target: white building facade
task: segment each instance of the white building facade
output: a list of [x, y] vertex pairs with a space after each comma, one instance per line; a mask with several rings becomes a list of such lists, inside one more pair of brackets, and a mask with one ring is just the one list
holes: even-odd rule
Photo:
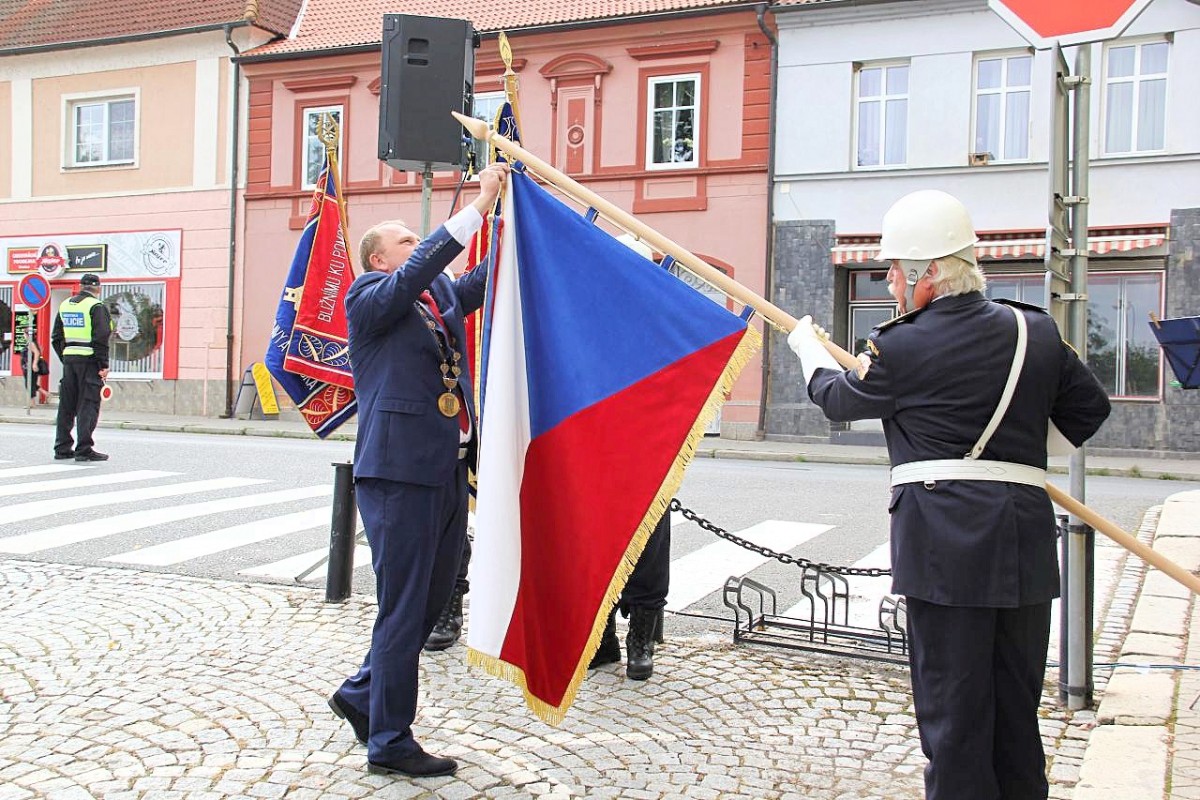
[[[1050, 201], [1049, 171], [1056, 60], [1052, 50], [1035, 50], [981, 0], [882, 0], [878, 2], [808, 1], [776, 5], [779, 44], [772, 204], [775, 234], [771, 289], [778, 306], [826, 322], [842, 345], [859, 349], [873, 326], [895, 314], [883, 280], [887, 265], [874, 260], [882, 215], [896, 199], [916, 189], [942, 188], [967, 204], [982, 240], [976, 249], [989, 279], [989, 295], [1046, 305], [1044, 247]], [[1091, 50], [1088, 358], [1115, 403], [1113, 413], [1093, 447], [1200, 452], [1200, 391], [1179, 389], [1150, 329], [1150, 314], [1163, 318], [1200, 315], [1200, 5], [1192, 0], [1155, 0], [1118, 40], [1086, 46]], [[804, 396], [798, 363], [777, 336], [770, 357], [765, 435], [780, 439], [830, 436], [836, 441], [875, 441], [872, 425], [830, 426]], [[1072, 72], [1076, 66], [1074, 48], [1063, 51]]]

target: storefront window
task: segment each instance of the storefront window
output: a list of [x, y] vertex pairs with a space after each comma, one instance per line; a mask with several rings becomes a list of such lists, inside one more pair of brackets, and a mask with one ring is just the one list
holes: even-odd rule
[[115, 283], [102, 286], [101, 298], [109, 308], [114, 327], [110, 341], [110, 371], [113, 378], [161, 378], [163, 371], [163, 327], [166, 292], [164, 283]]
[[1047, 308], [1047, 299], [1045, 295], [1045, 273], [1034, 275], [987, 275], [986, 296], [993, 300], [1006, 299]]
[[1159, 347], [1148, 324], [1150, 313], [1162, 314], [1162, 273], [1094, 274], [1088, 276], [1088, 363], [1112, 397], [1156, 399], [1160, 396], [1161, 357]]
[[0, 375], [7, 375], [11, 373], [12, 364], [14, 333], [13, 327], [12, 296], [13, 290], [11, 286], [0, 286]]

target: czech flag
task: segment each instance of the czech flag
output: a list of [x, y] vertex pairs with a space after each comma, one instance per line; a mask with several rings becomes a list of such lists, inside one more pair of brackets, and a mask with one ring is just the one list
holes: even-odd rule
[[760, 345], [761, 335], [745, 321], [626, 246], [543, 190], [517, 166], [510, 178], [504, 205], [505, 233], [492, 266], [485, 317], [479, 476], [472, 574], [468, 661], [522, 686], [530, 709], [547, 722], [560, 722], [574, 698], [601, 637], [605, 622], [648, 538], [675, 493], [707, 423], [715, 415], [741, 369]]
[[271, 374], [293, 401], [309, 427], [323, 439], [357, 412], [348, 348], [348, 334], [344, 303], [345, 295], [354, 277], [347, 249], [340, 210], [336, 168], [327, 151], [323, 169], [317, 180], [308, 218], [293, 258], [277, 310], [275, 323], [264, 362]]

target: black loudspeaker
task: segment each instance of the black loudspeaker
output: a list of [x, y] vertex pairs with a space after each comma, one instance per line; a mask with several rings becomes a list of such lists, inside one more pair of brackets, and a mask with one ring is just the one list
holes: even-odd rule
[[421, 171], [427, 163], [435, 169], [457, 169], [463, 166], [467, 134], [449, 112], [455, 111], [471, 116], [473, 106], [474, 52], [476, 37], [472, 23], [467, 20], [385, 13], [383, 20], [378, 151], [380, 159], [396, 169]]

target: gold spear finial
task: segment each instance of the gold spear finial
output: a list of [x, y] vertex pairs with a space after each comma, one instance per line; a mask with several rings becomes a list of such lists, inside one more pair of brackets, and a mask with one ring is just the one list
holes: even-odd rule
[[339, 134], [338, 125], [332, 114], [327, 112], [322, 112], [318, 117], [314, 134], [322, 143], [327, 151], [336, 151]]

